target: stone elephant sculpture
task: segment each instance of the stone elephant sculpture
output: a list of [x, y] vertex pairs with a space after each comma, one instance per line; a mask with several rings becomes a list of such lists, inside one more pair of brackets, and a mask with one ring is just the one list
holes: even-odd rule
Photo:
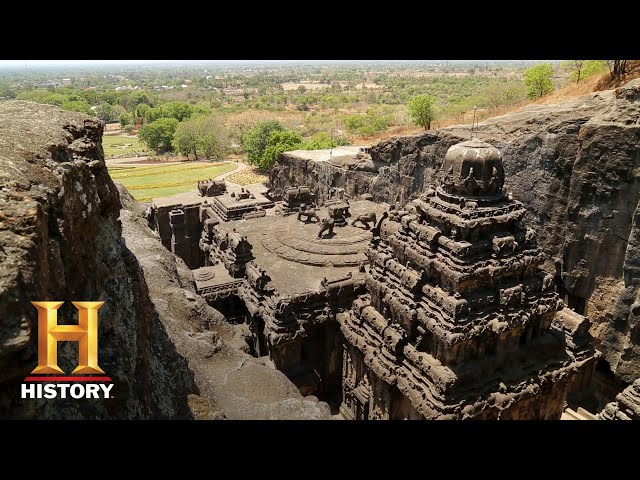
[[351, 226], [353, 226], [358, 222], [362, 223], [367, 230], [370, 229], [369, 223], [371, 223], [375, 226], [377, 219], [376, 215], [373, 211], [368, 213], [357, 217], [351, 222]]

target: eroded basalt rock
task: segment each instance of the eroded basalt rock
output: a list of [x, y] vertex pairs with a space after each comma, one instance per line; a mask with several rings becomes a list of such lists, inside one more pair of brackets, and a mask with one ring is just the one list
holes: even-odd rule
[[[119, 195], [107, 172], [101, 147], [102, 124], [96, 119], [50, 106], [26, 102], [0, 102], [0, 384], [0, 418], [191, 418], [186, 396], [196, 389], [186, 363], [175, 351], [157, 317], [138, 263], [121, 238]], [[114, 380], [113, 399], [104, 401], [66, 399], [32, 400], [20, 398], [20, 382], [36, 366], [37, 313], [30, 301], [67, 301], [60, 311], [58, 321], [76, 323], [70, 301], [106, 301], [99, 313], [99, 366]], [[69, 373], [77, 362], [75, 343], [64, 341], [59, 349], [59, 366]]]
[[[222, 316], [194, 292], [193, 276], [183, 261], [162, 246], [159, 236], [149, 229], [144, 205], [135, 203], [123, 189], [119, 194], [106, 169], [101, 145], [102, 127], [99, 120], [50, 106], [26, 102], [0, 102], [0, 418], [43, 418], [74, 419], [141, 418], [275, 419], [330, 418], [329, 407], [313, 398], [304, 398], [286, 376], [259, 359], [255, 359], [243, 352], [247, 345], [241, 332], [224, 322]], [[21, 400], [20, 384], [36, 365], [37, 313], [30, 301], [66, 300], [58, 315], [60, 323], [77, 323], [70, 302], [80, 300], [105, 301], [99, 312], [98, 358], [100, 367], [114, 380], [113, 400], [46, 399]], [[59, 348], [58, 365], [67, 373], [78, 363], [75, 343], [63, 342]]]

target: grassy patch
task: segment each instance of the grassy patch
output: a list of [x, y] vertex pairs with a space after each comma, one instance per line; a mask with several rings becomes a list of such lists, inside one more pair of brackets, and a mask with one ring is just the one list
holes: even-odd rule
[[228, 172], [236, 168], [233, 163], [185, 163], [173, 165], [160, 165], [140, 167], [114, 168], [109, 170], [112, 179], [123, 184], [137, 200], [148, 201], [154, 198], [160, 198], [197, 189], [197, 180], [213, 178], [222, 173]]
[[137, 153], [145, 153], [147, 150], [145, 146], [141, 143], [137, 137], [117, 135], [104, 135], [102, 141], [104, 152], [106, 158], [118, 155], [134, 155]]

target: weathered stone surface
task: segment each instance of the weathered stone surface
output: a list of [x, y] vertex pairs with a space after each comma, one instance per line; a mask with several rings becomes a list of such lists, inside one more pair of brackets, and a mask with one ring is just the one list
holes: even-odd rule
[[[223, 312], [229, 321], [243, 324], [250, 334], [250, 352], [257, 357], [268, 358], [275, 367], [286, 374], [305, 395], [316, 395], [337, 409], [340, 401], [341, 337], [335, 319], [335, 313], [348, 308], [356, 295], [364, 291], [362, 268], [367, 259], [364, 253], [372, 236], [371, 228], [347, 225], [345, 215], [350, 211], [354, 218], [381, 215], [388, 206], [360, 200], [349, 203], [336, 199], [332, 205], [316, 210], [319, 218], [330, 218], [336, 223], [334, 233], [326, 232], [324, 238], [317, 238], [322, 225], [312, 221], [299, 221], [295, 212], [303, 203], [314, 201], [306, 187], [292, 187], [275, 209], [260, 218], [224, 221], [209, 209], [201, 208], [202, 234], [200, 244], [209, 266], [195, 270], [200, 278], [204, 271], [214, 273], [206, 286], [204, 280], [198, 280], [198, 292], [213, 306]], [[234, 238], [241, 238], [246, 247], [239, 250], [240, 242], [234, 242]], [[338, 215], [345, 225], [337, 226]]]
[[260, 419], [330, 419], [330, 412], [327, 404], [310, 397], [304, 398], [283, 373], [244, 352], [248, 348], [241, 325], [230, 325], [219, 312], [208, 305], [203, 297], [195, 294], [192, 273], [183, 261], [163, 246], [157, 234], [150, 229], [144, 215], [144, 205], [136, 203], [120, 185], [124, 208], [121, 212], [124, 238], [128, 247], [138, 260], [149, 288], [149, 295], [158, 313], [159, 320], [178, 354], [187, 360], [189, 369], [193, 374], [198, 395], [191, 395], [188, 400], [195, 418]]
[[[477, 138], [500, 149], [507, 179], [504, 187], [527, 208], [526, 222], [537, 230], [539, 244], [548, 257], [543, 268], [557, 277], [570, 306], [586, 314], [592, 322], [591, 330], [613, 371], [622, 382], [631, 382], [640, 375], [640, 304], [638, 284], [640, 263], [639, 203], [640, 195], [640, 80], [635, 80], [618, 89], [585, 95], [559, 104], [530, 106], [520, 111], [488, 120], [477, 127]], [[377, 201], [404, 203], [438, 182], [444, 156], [451, 145], [470, 138], [470, 126], [454, 126], [413, 136], [393, 138], [371, 147], [371, 161], [375, 167], [375, 173], [349, 169], [349, 162], [342, 162], [339, 168], [327, 162], [316, 162], [284, 154], [270, 176], [271, 187], [276, 191], [285, 185], [304, 184], [311, 188], [319, 202], [330, 197], [330, 188], [342, 188], [352, 197], [368, 192]]]
[[[504, 175], [500, 151], [481, 141], [467, 141], [452, 146], [445, 156], [443, 177], [436, 189], [430, 189], [401, 209], [393, 208], [381, 220], [367, 252], [369, 267], [366, 277], [368, 293], [354, 300], [352, 310], [336, 315], [345, 338], [342, 415], [350, 419], [560, 419], [567, 393], [580, 392], [589, 384], [597, 357], [586, 318], [564, 307], [557, 294], [552, 276], [538, 270], [545, 257], [536, 244], [535, 234], [521, 222], [526, 211], [521, 203], [503, 194]], [[385, 234], [388, 223], [398, 223], [391, 236]]]
[[[124, 190], [119, 192], [107, 173], [101, 146], [102, 126], [97, 119], [30, 102], [1, 102], [0, 107], [0, 418], [243, 418], [329, 418], [329, 406], [312, 398], [304, 398], [284, 374], [242, 352], [247, 347], [243, 334], [224, 322], [222, 316], [195, 293], [192, 275], [185, 263], [163, 247], [158, 236], [149, 229], [143, 205], [136, 204]], [[44, 400], [20, 400], [20, 383], [36, 365], [36, 310], [29, 302], [39, 300], [105, 300], [99, 314], [99, 365], [114, 381], [114, 400], [98, 401], [68, 399]], [[60, 348], [59, 364], [67, 373], [77, 364], [75, 344], [65, 341]], [[71, 307], [58, 317], [74, 324]]]
[[[107, 172], [101, 146], [102, 127], [99, 120], [53, 107], [26, 102], [1, 102], [0, 107], [0, 383], [0, 418], [187, 418], [191, 416], [185, 395], [196, 388], [185, 361], [176, 353], [157, 317], [138, 263], [121, 238], [121, 228], [118, 222], [120, 203], [118, 193]], [[66, 399], [46, 400], [20, 400], [20, 382], [36, 365], [36, 311], [30, 301], [56, 300], [69, 302], [61, 308], [61, 318], [73, 322], [70, 300], [106, 301], [99, 313], [99, 364], [114, 380], [114, 400], [103, 401]], [[75, 345], [66, 341], [60, 348], [59, 365], [68, 373], [77, 362]]]
[[616, 397], [616, 401], [607, 404], [603, 411], [598, 414], [598, 418], [604, 420], [640, 420], [640, 378], [624, 390]]

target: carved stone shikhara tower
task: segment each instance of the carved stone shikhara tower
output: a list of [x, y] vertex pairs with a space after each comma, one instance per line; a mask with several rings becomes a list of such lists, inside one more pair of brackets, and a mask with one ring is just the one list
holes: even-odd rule
[[559, 419], [569, 392], [580, 390], [592, 374], [596, 356], [588, 330], [588, 320], [565, 307], [556, 292], [552, 276], [538, 269], [545, 257], [536, 244], [535, 233], [522, 224], [526, 211], [522, 204], [503, 193], [504, 174], [500, 151], [488, 144], [474, 140], [451, 146], [444, 160], [442, 181], [436, 190], [430, 189], [403, 208], [394, 208], [378, 223], [368, 252], [369, 266], [366, 281], [369, 294], [356, 299], [351, 310], [336, 316], [345, 337], [343, 369], [343, 402], [340, 409], [345, 418], [395, 419]]

